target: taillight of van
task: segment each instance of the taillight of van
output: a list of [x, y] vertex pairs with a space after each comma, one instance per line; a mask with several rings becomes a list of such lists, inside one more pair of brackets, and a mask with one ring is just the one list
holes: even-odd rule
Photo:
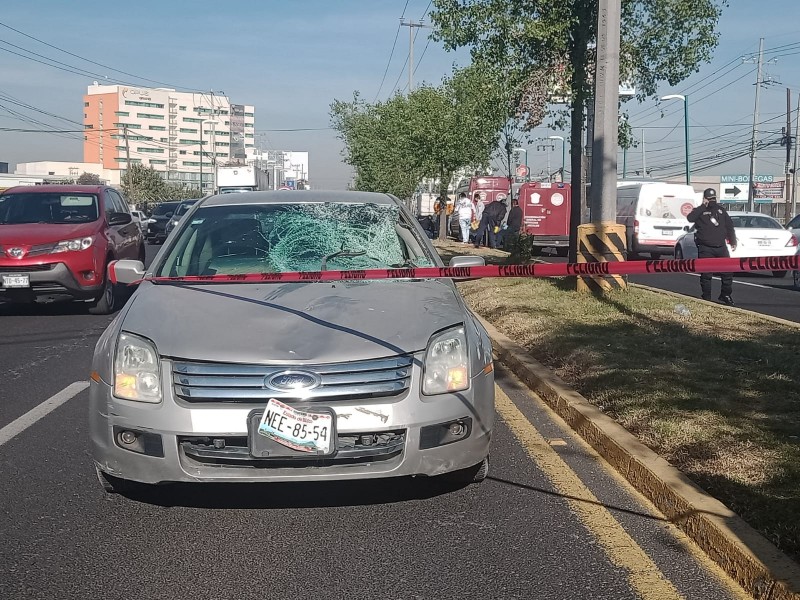
[[634, 220], [634, 225], [633, 229], [634, 235], [638, 235], [639, 233], [639, 222], [638, 220]]

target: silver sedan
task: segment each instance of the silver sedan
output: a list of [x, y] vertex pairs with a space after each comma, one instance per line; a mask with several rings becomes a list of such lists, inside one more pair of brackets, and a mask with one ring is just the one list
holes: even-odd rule
[[[280, 191], [219, 195], [201, 200], [188, 212], [148, 269], [136, 261], [119, 261], [110, 267], [113, 282], [138, 284], [135, 294], [98, 341], [94, 356], [89, 411], [91, 450], [101, 483], [111, 492], [129, 483], [330, 480], [447, 474], [460, 481], [481, 481], [487, 474], [490, 440], [495, 418], [492, 349], [487, 333], [466, 306], [451, 279], [401, 279], [287, 283], [187, 281], [190, 276], [260, 274], [384, 268], [443, 265], [414, 218], [392, 196], [354, 192]], [[483, 265], [478, 257], [455, 257], [450, 266]]]

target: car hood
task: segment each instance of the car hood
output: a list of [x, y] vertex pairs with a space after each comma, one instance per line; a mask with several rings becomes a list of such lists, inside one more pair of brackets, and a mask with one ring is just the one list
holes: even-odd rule
[[153, 340], [161, 356], [204, 361], [271, 364], [324, 363], [377, 358], [423, 350], [433, 332], [464, 322], [466, 315], [451, 283], [436, 280], [387, 281], [268, 284], [162, 284], [142, 283], [121, 325], [121, 329]]
[[18, 246], [28, 248], [34, 246], [53, 243], [92, 235], [96, 232], [98, 225], [97, 221], [89, 223], [61, 224], [31, 223], [6, 225], [0, 225], [0, 246]]

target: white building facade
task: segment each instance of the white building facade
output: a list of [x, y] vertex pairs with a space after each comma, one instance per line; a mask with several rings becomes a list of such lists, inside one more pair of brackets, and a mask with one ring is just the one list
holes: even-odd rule
[[214, 164], [244, 164], [255, 147], [255, 106], [231, 103], [228, 97], [211, 92], [205, 93], [178, 92], [172, 89], [96, 84], [88, 87], [84, 100], [84, 162], [99, 163], [106, 169], [124, 172], [128, 164], [140, 163], [162, 172], [167, 181], [198, 187], [202, 178], [205, 189], [211, 191]]

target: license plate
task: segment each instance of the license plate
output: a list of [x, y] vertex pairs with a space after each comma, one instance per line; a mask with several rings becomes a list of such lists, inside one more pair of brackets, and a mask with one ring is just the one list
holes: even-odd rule
[[769, 240], [757, 240], [757, 245], [760, 247], [766, 247], [771, 246], [771, 241]]
[[[294, 456], [299, 453], [303, 455], [329, 455], [335, 453], [335, 419], [332, 410], [320, 410], [308, 411], [300, 410], [274, 399], [270, 399], [261, 415], [252, 415], [250, 430], [251, 454], [258, 457], [271, 456]], [[287, 452], [276, 452], [275, 446], [270, 441], [290, 450]]]
[[3, 275], [2, 278], [3, 288], [25, 288], [30, 287], [29, 275], [25, 274], [26, 275]]

